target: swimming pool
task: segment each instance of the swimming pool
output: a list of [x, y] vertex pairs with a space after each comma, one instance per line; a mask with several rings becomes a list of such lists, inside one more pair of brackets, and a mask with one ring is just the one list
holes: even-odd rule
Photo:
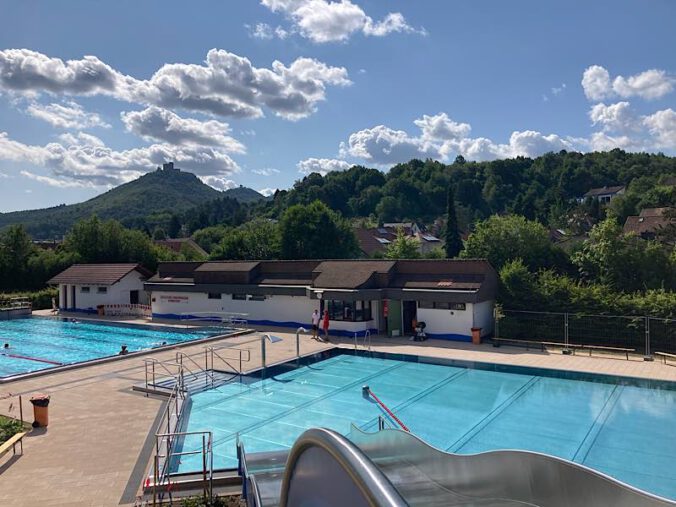
[[[353, 423], [364, 429], [376, 430], [378, 415], [385, 415], [374, 401], [363, 398], [361, 388], [365, 383], [418, 436], [438, 448], [452, 452], [467, 454], [497, 449], [523, 449], [551, 454], [591, 467], [637, 487], [676, 500], [676, 390], [644, 387], [516, 373], [512, 373], [348, 355], [340, 355], [266, 379], [250, 383], [234, 383], [192, 395], [185, 429], [189, 431], [212, 430], [214, 434], [214, 467], [233, 467], [237, 465], [235, 445], [237, 433], [249, 452], [288, 448], [306, 428], [327, 427], [347, 435]], [[177, 471], [200, 470], [201, 455], [184, 456]], [[198, 449], [196, 441], [187, 439], [182, 450]]]
[[[232, 330], [220, 327], [206, 327], [183, 329], [154, 326], [132, 325], [123, 325], [83, 320], [53, 318], [27, 317], [0, 322], [0, 378], [116, 355], [120, 351], [121, 345], [126, 345], [130, 352], [157, 347], [163, 343], [174, 344], [232, 332]], [[2, 348], [5, 343], [10, 345], [9, 349]]]

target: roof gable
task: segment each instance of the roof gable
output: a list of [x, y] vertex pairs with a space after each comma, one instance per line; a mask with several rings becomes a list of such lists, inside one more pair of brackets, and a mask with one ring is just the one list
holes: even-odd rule
[[104, 285], [113, 285], [130, 273], [136, 270], [145, 280], [153, 274], [138, 263], [111, 263], [109, 264], [74, 264], [51, 279], [47, 283], [51, 285], [62, 284], [81, 284]]

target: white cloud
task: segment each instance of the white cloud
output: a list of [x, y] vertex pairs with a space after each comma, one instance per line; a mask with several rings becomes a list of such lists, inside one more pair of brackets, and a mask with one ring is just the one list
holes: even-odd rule
[[21, 170], [20, 174], [25, 177], [44, 184], [51, 186], [63, 188], [79, 187], [86, 186], [85, 184], [79, 181], [67, 180], [55, 178], [34, 173], [25, 170]]
[[323, 176], [332, 171], [343, 171], [349, 169], [352, 165], [343, 160], [320, 158], [309, 158], [298, 162], [297, 165], [299, 172], [305, 174], [318, 173]]
[[567, 84], [563, 83], [558, 87], [552, 87], [551, 89], [551, 93], [555, 96], [562, 94], [565, 90], [566, 89], [566, 85]]
[[165, 144], [155, 144], [145, 147], [116, 151], [104, 145], [102, 141], [94, 136], [83, 133], [77, 135], [67, 134], [60, 138], [61, 142], [50, 143], [44, 146], [30, 145], [9, 139], [6, 133], [0, 132], [0, 160], [9, 160], [45, 168], [50, 171], [50, 177], [61, 186], [71, 183], [83, 186], [110, 186], [129, 181], [167, 161], [174, 161], [177, 166], [195, 173], [199, 176], [209, 176], [224, 178], [238, 172], [240, 168], [225, 152], [211, 147], [191, 146], [177, 146]]
[[271, 68], [256, 68], [248, 59], [224, 50], [213, 49], [208, 52], [204, 65], [190, 64], [165, 64], [148, 80], [140, 80], [122, 74], [93, 56], [86, 56], [79, 60], [65, 61], [26, 49], [10, 49], [0, 51], [0, 91], [31, 96], [41, 93], [76, 95], [104, 95], [128, 102], [171, 108], [179, 108], [222, 116], [257, 118], [263, 116], [263, 108], [268, 108], [280, 117], [293, 120], [305, 117], [315, 112], [319, 102], [325, 100], [326, 86], [346, 86], [350, 84], [346, 68], [332, 67], [312, 58], [298, 58], [288, 66], [278, 61], [273, 62]]
[[282, 13], [294, 23], [294, 29], [302, 35], [316, 43], [341, 42], [348, 40], [354, 33], [360, 32], [368, 36], [376, 36], [381, 37], [396, 32], [414, 32], [425, 33], [424, 30], [416, 30], [408, 24], [401, 13], [389, 13], [380, 21], [375, 21], [365, 13], [363, 9], [349, 0], [332, 1], [328, 0], [261, 0], [262, 4], [274, 12]]
[[254, 38], [265, 40], [269, 40], [274, 37], [274, 33], [272, 28], [269, 24], [265, 23], [258, 23], [252, 27], [248, 25], [244, 25], [249, 31], [250, 36]]
[[224, 177], [214, 176], [201, 176], [200, 179], [206, 184], [218, 190], [222, 190], [222, 191], [234, 188], [238, 186], [233, 180], [228, 179]]
[[637, 119], [632, 110], [629, 102], [623, 101], [609, 105], [602, 103], [595, 104], [589, 111], [589, 116], [594, 126], [599, 126], [605, 131], [622, 131], [635, 130]]
[[33, 117], [40, 119], [58, 128], [67, 129], [83, 129], [95, 127], [110, 128], [110, 125], [104, 121], [98, 114], [85, 111], [81, 105], [73, 101], [68, 101], [61, 104], [56, 103], [46, 104], [42, 104], [37, 102], [33, 102], [26, 108], [26, 112]]
[[278, 189], [274, 188], [264, 188], [257, 191], [259, 192], [259, 193], [267, 197], [273, 196]]
[[271, 176], [271, 175], [280, 173], [281, 172], [277, 169], [273, 168], [260, 168], [262, 169], [257, 169], [251, 170], [252, 173], [264, 176]]
[[651, 135], [654, 136], [654, 143], [657, 148], [665, 148], [671, 150], [676, 150], [676, 112], [670, 108], [665, 110], [659, 111], [651, 115], [644, 117], [643, 124], [648, 128]]
[[229, 125], [215, 120], [203, 121], [187, 118], [183, 118], [168, 110], [152, 106], [141, 111], [125, 112], [121, 113], [121, 118], [127, 130], [149, 141], [157, 141], [180, 145], [212, 146], [221, 148], [227, 152], [234, 153], [242, 153], [246, 151], [243, 144], [229, 135], [230, 131]]
[[598, 65], [589, 66], [584, 72], [581, 84], [585, 94], [589, 100], [598, 101], [617, 96], [623, 98], [638, 97], [649, 100], [661, 98], [674, 90], [676, 79], [660, 69], [651, 69], [635, 75], [626, 77], [619, 75], [611, 81], [610, 73], [603, 67]]
[[453, 121], [445, 112], [431, 116], [425, 115], [413, 122], [420, 130], [419, 135], [413, 136], [404, 131], [392, 129], [383, 125], [359, 131], [350, 135], [347, 143], [341, 145], [341, 155], [359, 158], [381, 166], [405, 162], [413, 158], [430, 158], [448, 161], [452, 155], [460, 154], [470, 160], [487, 160], [520, 156], [533, 157], [551, 151], [569, 150], [575, 149], [578, 143], [571, 139], [561, 137], [555, 134], [544, 135], [539, 132], [530, 130], [512, 132], [508, 143], [501, 144], [484, 137], [470, 138], [471, 126], [467, 123]]
[[596, 101], [603, 100], [612, 93], [609, 72], [603, 67], [596, 65], [594, 65], [589, 67], [584, 71], [581, 83], [585, 94], [588, 99]]

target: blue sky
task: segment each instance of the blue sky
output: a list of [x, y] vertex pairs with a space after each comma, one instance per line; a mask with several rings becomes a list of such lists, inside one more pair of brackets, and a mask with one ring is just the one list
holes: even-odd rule
[[355, 163], [384, 169], [414, 157], [451, 161], [459, 154], [476, 161], [570, 149], [587, 151], [617, 148], [676, 154], [676, 29], [676, 4], [668, 0], [646, 1], [420, 1], [330, 0], [112, 1], [37, 2], [0, 0], [3, 28], [0, 32], [0, 212], [82, 201], [172, 159], [218, 189], [241, 184], [260, 190], [287, 188], [309, 171], [341, 170]]

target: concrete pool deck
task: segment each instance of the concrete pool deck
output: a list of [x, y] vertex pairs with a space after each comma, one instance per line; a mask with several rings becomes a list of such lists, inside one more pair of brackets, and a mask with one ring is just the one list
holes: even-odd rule
[[[150, 458], [148, 447], [163, 400], [132, 392], [131, 386], [144, 381], [143, 358], [152, 357], [167, 361], [174, 357], [175, 350], [163, 350], [68, 371], [50, 373], [40, 377], [12, 382], [0, 387], [0, 399], [9, 394], [24, 396], [23, 406], [25, 419], [32, 420], [32, 409], [28, 399], [34, 392], [43, 392], [51, 395], [49, 428], [29, 434], [24, 441], [24, 455], [0, 459], [0, 505], [25, 506], [94, 506], [133, 505]], [[657, 362], [647, 363], [637, 356], [628, 361], [622, 356], [563, 356], [560, 351], [542, 352], [505, 346], [496, 349], [488, 344], [477, 346], [466, 343], [431, 340], [420, 343], [401, 338], [373, 337], [371, 344], [374, 351], [417, 355], [541, 368], [547, 368], [676, 381], [676, 367]], [[261, 328], [256, 332], [268, 332], [282, 338], [281, 342], [267, 345], [267, 364], [295, 358], [296, 348], [295, 334], [288, 329]], [[354, 342], [350, 339], [332, 337], [329, 344], [314, 341], [305, 336], [301, 339], [301, 354], [305, 355], [335, 347], [353, 348]], [[260, 344], [255, 342], [240, 346], [250, 350], [251, 360], [243, 369], [250, 370], [260, 366]], [[16, 397], [0, 400], [0, 414], [17, 415]], [[246, 335], [217, 341], [212, 344], [246, 343], [257, 335]], [[188, 354], [204, 352], [202, 343], [181, 347], [181, 351]], [[123, 319], [127, 322], [144, 323], [142, 319]], [[9, 403], [16, 406], [9, 412]]]

